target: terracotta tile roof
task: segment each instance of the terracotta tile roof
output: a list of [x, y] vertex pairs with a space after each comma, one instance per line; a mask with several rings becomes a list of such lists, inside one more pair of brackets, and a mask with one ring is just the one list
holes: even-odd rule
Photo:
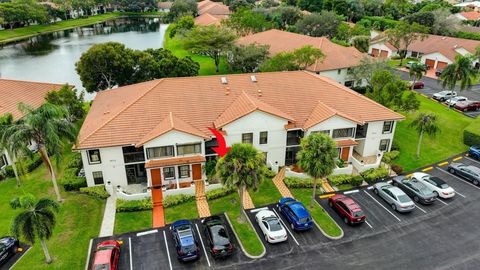
[[209, 13], [213, 15], [227, 15], [231, 13], [228, 6], [225, 5], [221, 2], [214, 2], [209, 0], [205, 0], [203, 1], [202, 1], [197, 4], [198, 14], [201, 15], [205, 13]]
[[[303, 128], [320, 101], [331, 109], [350, 117], [361, 123], [373, 121], [392, 120], [400, 120], [404, 117], [347, 88], [328, 78], [304, 71], [247, 74], [235, 74], [219, 76], [206, 76], [175, 78], [168, 78], [102, 91], [97, 94], [79, 135], [77, 148], [81, 149], [136, 144], [159, 125], [170, 112], [204, 134], [210, 134], [208, 128], [213, 126], [215, 121], [221, 122], [221, 116], [232, 115], [228, 111], [241, 111], [245, 109], [229, 108], [243, 103], [247, 108], [256, 107], [294, 120], [293, 128]], [[222, 83], [221, 77], [227, 77], [227, 84]], [[256, 83], [251, 80], [252, 74], [256, 77]], [[246, 99], [242, 95], [248, 96], [248, 102], [244, 103]]]
[[193, 127], [189, 124], [183, 120], [176, 116], [170, 111], [167, 116], [155, 127], [148, 133], [138, 142], [136, 144], [137, 148], [141, 146], [147, 142], [160, 136], [170, 131], [175, 130], [201, 137], [205, 139], [209, 139], [210, 137], [204, 133]]
[[222, 20], [228, 17], [228, 15], [213, 15], [209, 13], [205, 13], [195, 18], [195, 24], [198, 25], [206, 26], [211, 25], [220, 25]]
[[158, 8], [165, 9], [170, 9], [172, 7], [173, 3], [174, 2], [160, 2], [157, 4]]
[[294, 121], [293, 117], [270, 105], [261, 101], [243, 91], [226, 109], [214, 122], [215, 128], [220, 128], [252, 112], [257, 110], [283, 118], [292, 122]]
[[269, 53], [272, 55], [282, 52], [288, 52], [309, 45], [322, 50], [326, 56], [323, 61], [318, 61], [313, 65], [307, 68], [307, 70], [314, 71], [319, 71], [332, 70], [351, 67], [359, 65], [362, 58], [366, 57], [367, 55], [360, 52], [355, 47], [345, 47], [334, 43], [324, 37], [314, 37], [274, 29], [257, 33], [248, 36], [242, 37], [237, 41], [240, 44], [250, 44], [254, 43], [262, 45], [270, 45]]
[[318, 101], [318, 105], [313, 109], [309, 117], [305, 123], [304, 126], [305, 129], [308, 129], [315, 125], [332, 117], [333, 116], [337, 115], [362, 125], [362, 123], [355, 119], [355, 118], [344, 113], [342, 113], [326, 105], [320, 101]]
[[343, 140], [337, 140], [336, 143], [338, 147], [342, 147], [358, 145], [358, 144], [359, 143], [354, 140], [350, 139], [347, 139]]
[[45, 101], [46, 94], [51, 91], [58, 90], [63, 86], [60, 84], [45, 83], [15, 80], [0, 79], [0, 116], [6, 113], [11, 113], [16, 120], [24, 116], [18, 109], [16, 105], [21, 102], [36, 108], [41, 106]]
[[470, 20], [475, 21], [480, 19], [480, 12], [476, 11], [470, 11], [466, 12], [460, 12], [459, 14], [465, 18], [466, 20]]
[[165, 159], [157, 160], [150, 160], [145, 163], [145, 167], [146, 169], [150, 168], [168, 166], [188, 164], [204, 162], [206, 161], [205, 157], [197, 155], [196, 156], [178, 157]]

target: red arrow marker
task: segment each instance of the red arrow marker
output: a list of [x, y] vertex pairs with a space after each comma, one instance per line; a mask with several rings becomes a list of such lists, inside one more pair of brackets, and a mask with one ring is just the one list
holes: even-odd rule
[[211, 148], [218, 154], [218, 155], [222, 157], [225, 156], [230, 149], [230, 147], [227, 147], [226, 144], [224, 136], [217, 130], [212, 128], [208, 128], [215, 136], [217, 140], [218, 144], [218, 147]]

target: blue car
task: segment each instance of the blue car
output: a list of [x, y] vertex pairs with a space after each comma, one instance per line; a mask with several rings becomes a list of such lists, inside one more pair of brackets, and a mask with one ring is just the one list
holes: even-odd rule
[[292, 198], [286, 197], [288, 198], [283, 198], [279, 200], [278, 208], [282, 214], [287, 220], [290, 224], [290, 227], [294, 230], [298, 231], [309, 230], [314, 224], [311, 216], [307, 210], [301, 202], [299, 202]]
[[200, 254], [197, 240], [195, 235], [193, 231], [193, 226], [191, 222], [187, 220], [180, 220], [173, 223], [170, 227], [175, 245], [178, 260], [183, 261], [189, 261], [194, 260], [198, 258]]
[[480, 145], [476, 146], [471, 146], [469, 150], [468, 154], [471, 158], [480, 159]]

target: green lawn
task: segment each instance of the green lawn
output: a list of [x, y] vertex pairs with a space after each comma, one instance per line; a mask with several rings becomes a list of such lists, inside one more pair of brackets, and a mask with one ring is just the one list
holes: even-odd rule
[[[419, 95], [417, 96], [421, 103], [420, 108], [418, 112], [406, 115], [407, 119], [398, 123], [395, 132], [394, 140], [400, 149], [400, 157], [394, 162], [402, 166], [406, 172], [447, 158], [451, 156], [467, 150], [467, 146], [463, 144], [463, 129], [475, 120], [467, 117], [460, 113], [448, 108], [425, 97]], [[438, 115], [439, 121], [440, 133], [434, 137], [424, 136], [421, 148], [420, 160], [415, 157], [418, 141], [418, 134], [414, 129], [409, 127], [409, 125], [417, 114], [421, 112], [432, 112]]]
[[165, 223], [167, 224], [172, 223], [177, 220], [183, 219], [187, 219], [188, 220], [198, 218], [198, 213], [197, 209], [196, 202], [195, 200], [188, 202], [178, 205], [171, 207], [166, 208], [164, 209], [165, 213]]
[[322, 229], [325, 233], [333, 237], [341, 236], [341, 230], [331, 217], [327, 214], [325, 210], [317, 204], [314, 204], [313, 210], [308, 207], [310, 203], [312, 194], [312, 189], [290, 189], [291, 193], [295, 198], [303, 203], [308, 209], [313, 218]]
[[116, 213], [115, 222], [115, 226], [114, 233], [117, 234], [127, 233], [128, 232], [144, 230], [152, 228], [152, 211], [150, 210], [148, 211], [128, 212], [124, 212]]
[[225, 197], [214, 200], [210, 200], [209, 203], [210, 209], [212, 214], [217, 214], [226, 213], [228, 216], [243, 246], [247, 252], [251, 255], [256, 256], [260, 255], [263, 251], [263, 245], [257, 237], [255, 231], [248, 222], [243, 223], [239, 223], [237, 219], [239, 216], [240, 210], [239, 201], [239, 197], [237, 191]]
[[114, 13], [109, 13], [82, 18], [63, 21], [58, 22], [46, 25], [35, 25], [13, 29], [12, 30], [8, 29], [0, 31], [0, 44], [3, 43], [10, 42], [34, 36], [40, 34], [69, 29], [77, 27], [85, 26], [117, 18], [121, 16], [127, 16], [144, 15], [148, 16], [155, 15], [159, 15], [163, 13], [157, 12], [142, 13], [128, 12], [112, 12]]
[[[99, 232], [101, 222], [103, 215], [104, 201], [81, 194], [72, 192], [61, 192], [65, 201], [61, 205], [60, 211], [57, 215], [57, 223], [52, 237], [47, 243], [50, 253], [54, 260], [52, 264], [47, 266], [44, 262], [44, 256], [40, 244], [36, 243], [33, 247], [18, 263], [14, 269], [84, 269], [90, 238], [97, 237]], [[22, 178], [22, 186], [17, 189], [15, 179], [10, 179], [0, 182], [0, 189], [2, 192], [0, 196], [0, 212], [2, 217], [0, 220], [0, 235], [10, 235], [10, 225], [15, 215], [22, 210], [12, 210], [9, 205], [9, 201], [26, 193], [33, 193], [37, 198], [48, 197], [55, 200], [53, 188], [49, 175], [43, 165]], [[62, 172], [63, 164], [59, 164], [59, 179]]]
[[[199, 75], [213, 75], [217, 74], [215, 71], [215, 67], [214, 60], [208, 56], [195, 55], [183, 48], [183, 46], [181, 38], [177, 36], [171, 39], [169, 35], [170, 31], [170, 26], [165, 33], [165, 37], [164, 48], [170, 50], [175, 56], [180, 57], [190, 56], [193, 60], [199, 63], [200, 65]], [[220, 64], [219, 68], [220, 70], [218, 74], [226, 74], [228, 73], [225, 62], [225, 58], [222, 58]]]
[[257, 191], [250, 190], [249, 192], [255, 206], [258, 207], [274, 203], [277, 203], [280, 198], [282, 198], [281, 194], [280, 193], [271, 179], [265, 179], [259, 186], [257, 190]]
[[413, 59], [409, 58], [411, 59], [403, 59], [402, 65], [400, 66], [399, 67], [400, 61], [400, 59], [391, 59], [387, 61], [388, 66], [392, 67], [393, 68], [405, 67], [406, 63], [410, 61], [418, 62], [418, 60], [417, 59]]

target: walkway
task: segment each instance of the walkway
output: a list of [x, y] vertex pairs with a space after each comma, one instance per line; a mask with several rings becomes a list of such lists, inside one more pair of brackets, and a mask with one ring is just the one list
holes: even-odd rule
[[246, 189], [243, 194], [243, 201], [244, 209], [251, 209], [255, 208], [255, 206], [252, 200], [248, 191]]
[[286, 168], [284, 166], [272, 180], [275, 185], [283, 197], [289, 197], [293, 198], [293, 196], [288, 188], [285, 184], [284, 181]]
[[158, 205], [158, 204], [153, 206], [152, 214], [153, 220], [152, 219], [153, 228], [165, 227], [164, 210], [163, 205]]
[[330, 185], [327, 179], [322, 179], [322, 186], [323, 190], [327, 193], [331, 192], [335, 192], [335, 191]]
[[211, 216], [211, 215], [207, 199], [206, 200], [205, 187], [205, 181], [203, 180], [195, 180], [195, 190], [197, 206], [197, 210], [200, 218], [208, 217]]
[[104, 215], [101, 226], [99, 237], [112, 236], [114, 232], [115, 221], [116, 207], [116, 197], [115, 192], [114, 194], [107, 198], [104, 211]]

